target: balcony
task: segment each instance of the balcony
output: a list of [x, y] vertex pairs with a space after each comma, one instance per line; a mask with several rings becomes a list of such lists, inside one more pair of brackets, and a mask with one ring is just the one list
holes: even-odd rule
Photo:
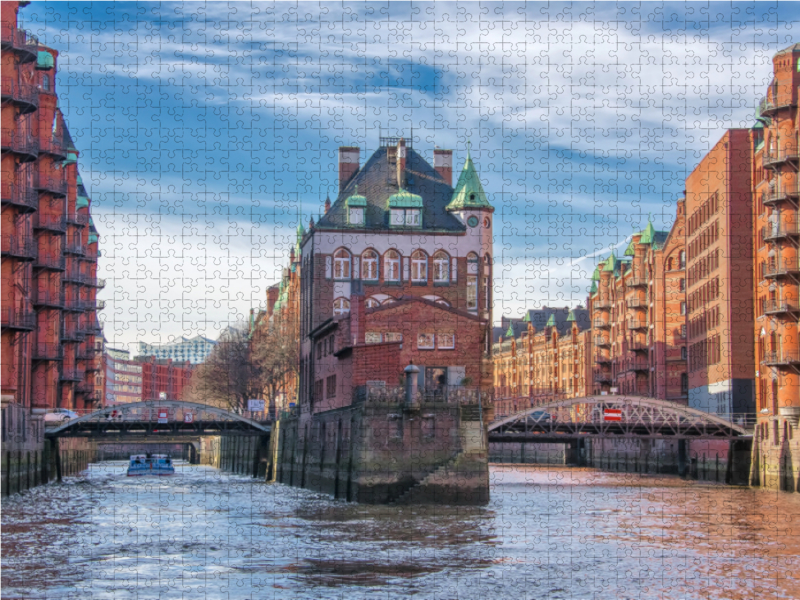
[[601, 310], [610, 310], [612, 307], [612, 303], [608, 300], [598, 300], [593, 303], [593, 308]]
[[626, 370], [631, 371], [649, 371], [649, 364], [647, 360], [642, 358], [636, 358], [634, 359], [630, 359], [625, 362]]
[[40, 192], [44, 192], [62, 196], [66, 196], [68, 185], [62, 170], [58, 175], [54, 174], [40, 173], [35, 179], [35, 186]]
[[31, 187], [4, 183], [2, 186], [2, 204], [15, 206], [27, 212], [37, 211], [39, 205], [38, 192]]
[[59, 343], [34, 342], [32, 350], [32, 359], [36, 361], [59, 361], [63, 360], [63, 346]]
[[91, 336], [101, 336], [103, 333], [102, 327], [98, 325], [87, 325], [84, 329], [86, 335]]
[[635, 341], [628, 344], [628, 348], [630, 351], [639, 352], [649, 352], [649, 347], [646, 343]]
[[594, 382], [599, 383], [609, 383], [613, 381], [612, 375], [610, 371], [595, 371], [593, 377]]
[[646, 301], [638, 298], [627, 299], [627, 307], [631, 309], [646, 309], [647, 305]]
[[81, 394], [90, 394], [95, 391], [95, 387], [94, 383], [92, 383], [85, 381], [80, 381], [75, 387], [75, 392]]
[[595, 319], [593, 322], [593, 327], [597, 329], [610, 329], [611, 325], [610, 321], [606, 319]]
[[797, 148], [786, 148], [777, 151], [769, 152], [765, 151], [762, 157], [762, 163], [764, 167], [770, 167], [775, 168], [790, 162], [796, 162], [798, 159], [798, 152]]
[[607, 338], [602, 336], [598, 336], [594, 338], [594, 342], [595, 346], [600, 347], [610, 347], [610, 340]]
[[21, 63], [33, 62], [37, 59], [38, 39], [24, 31], [16, 28], [10, 22], [3, 22], [2, 25], [0, 39], [1, 41], [0, 46], [5, 50], [14, 49], [19, 57]]
[[98, 352], [95, 348], [91, 347], [80, 347], [75, 357], [79, 360], [91, 360], [98, 356]]
[[52, 308], [59, 309], [63, 308], [63, 301], [61, 292], [56, 290], [48, 289], [43, 289], [36, 287], [33, 291], [33, 303], [34, 307], [45, 308]]
[[37, 87], [23, 82], [15, 81], [7, 78], [2, 80], [1, 89], [2, 87], [2, 101], [13, 101], [20, 109], [20, 113], [25, 114], [35, 112], [39, 106], [39, 93]]
[[76, 325], [71, 325], [65, 322], [62, 326], [61, 341], [72, 342], [79, 342], [84, 340], [85, 334], [82, 330], [81, 332]]
[[800, 352], [796, 351], [784, 350], [783, 351], [766, 353], [763, 363], [768, 366], [773, 366], [782, 367], [798, 365], [800, 364]]
[[640, 330], [648, 328], [648, 324], [646, 320], [641, 320], [631, 319], [627, 321], [627, 326], [629, 330]]
[[30, 133], [17, 131], [13, 129], [2, 128], [0, 139], [2, 140], [0, 149], [3, 153], [8, 152], [12, 152], [19, 155], [21, 162], [28, 162], [35, 161], [38, 156], [39, 146], [38, 142]]
[[764, 267], [764, 278], [778, 278], [790, 276], [797, 276], [800, 272], [800, 267], [797, 260], [788, 260], [784, 259], [779, 261], [767, 263]]
[[67, 215], [67, 223], [71, 225], [84, 226], [88, 225], [89, 221], [89, 214], [78, 214], [72, 213]]
[[34, 238], [27, 234], [13, 234], [9, 235], [4, 233], [2, 240], [1, 247], [2, 256], [15, 258], [21, 260], [32, 261], [36, 258], [37, 252], [37, 246]]
[[763, 311], [765, 315], [794, 314], [800, 312], [800, 310], [796, 305], [785, 300], [776, 300], [768, 299], [764, 301], [764, 306]]
[[71, 237], [65, 245], [64, 249], [64, 253], [79, 256], [84, 256], [86, 253], [86, 247], [80, 238]]
[[627, 281], [627, 287], [631, 288], [648, 287], [648, 282], [647, 278], [638, 276], [631, 276]]
[[40, 142], [40, 147], [39, 149], [40, 153], [46, 153], [63, 159], [67, 157], [67, 151], [62, 138], [52, 135]]
[[789, 96], [778, 100], [768, 98], [764, 98], [760, 101], [759, 108], [759, 114], [764, 116], [782, 109], [791, 108], [796, 106], [796, 102], [792, 99], [791, 94]]
[[762, 230], [763, 239], [768, 242], [773, 241], [778, 241], [786, 239], [797, 238], [800, 234], [800, 229], [795, 221], [787, 221], [789, 222], [780, 223], [764, 226]]
[[88, 248], [85, 253], [79, 257], [80, 259], [88, 262], [97, 262], [98, 257], [99, 257], [101, 252], [97, 251], [96, 255], [91, 251]]
[[98, 290], [103, 289], [106, 287], [106, 281], [107, 280], [99, 278], [95, 280], [93, 284], [89, 283], [94, 287], [98, 289]]
[[610, 357], [604, 356], [600, 354], [596, 354], [595, 357], [595, 363], [600, 364], [611, 364], [612, 361]]
[[65, 271], [65, 258], [61, 253], [56, 250], [50, 250], [52, 251], [38, 252], [33, 265], [35, 269], [44, 269], [54, 271]]
[[36, 327], [36, 316], [34, 312], [30, 311], [26, 311], [14, 308], [1, 309], [2, 329], [10, 331], [33, 331]]
[[81, 313], [89, 309], [90, 301], [78, 298], [74, 298], [64, 297], [64, 310], [71, 312], [77, 312]]
[[796, 190], [795, 191], [787, 190], [780, 190], [776, 191], [772, 191], [761, 195], [761, 202], [766, 206], [770, 206], [785, 201], [789, 201], [798, 198], [800, 195], [800, 191]]
[[77, 368], [66, 368], [61, 371], [60, 379], [61, 381], [74, 382], [79, 382], [84, 380], [85, 376], [85, 370]]
[[62, 234], [66, 233], [66, 217], [63, 215], [55, 215], [41, 212], [34, 213], [33, 222], [33, 226], [34, 230], [44, 230]]

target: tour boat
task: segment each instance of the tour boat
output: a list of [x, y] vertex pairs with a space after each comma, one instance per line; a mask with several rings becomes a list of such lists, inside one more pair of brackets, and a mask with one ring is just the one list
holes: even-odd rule
[[127, 476], [137, 476], [156, 475], [160, 476], [167, 475], [173, 475], [175, 471], [171, 458], [166, 454], [154, 454], [152, 455], [131, 455], [130, 462], [127, 472]]

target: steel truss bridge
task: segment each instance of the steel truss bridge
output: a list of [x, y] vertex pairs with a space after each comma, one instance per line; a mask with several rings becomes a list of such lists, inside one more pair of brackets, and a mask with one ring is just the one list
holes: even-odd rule
[[756, 415], [732, 415], [729, 420], [673, 402], [638, 396], [607, 395], [575, 398], [543, 404], [495, 421], [488, 427], [489, 442], [571, 443], [583, 439], [706, 439], [729, 440], [752, 437]]
[[46, 438], [78, 437], [91, 438], [97, 441], [122, 442], [142, 442], [145, 438], [149, 441], [174, 441], [178, 438], [223, 435], [268, 436], [271, 430], [271, 421], [258, 421], [218, 408], [197, 403], [161, 400], [155, 400], [118, 405], [101, 409], [47, 428], [45, 432]]

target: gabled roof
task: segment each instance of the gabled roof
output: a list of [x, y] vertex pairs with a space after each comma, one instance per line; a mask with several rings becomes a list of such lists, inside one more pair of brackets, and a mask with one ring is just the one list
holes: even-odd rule
[[[378, 149], [367, 161], [339, 194], [332, 206], [314, 226], [318, 229], [331, 229], [346, 230], [351, 229], [384, 230], [389, 229], [389, 198], [402, 192], [397, 183], [396, 164], [389, 161], [388, 148], [384, 146]], [[405, 192], [420, 197], [422, 205], [422, 227], [408, 227], [408, 231], [439, 231], [459, 233], [466, 231], [466, 227], [454, 216], [447, 212], [446, 208], [453, 194], [453, 190], [426, 160], [412, 148], [406, 146]], [[350, 225], [347, 213], [347, 198], [361, 194], [366, 200], [364, 224]], [[391, 227], [402, 230], [406, 228]]]
[[452, 211], [474, 208], [492, 208], [487, 198], [474, 165], [469, 151], [463, 168], [457, 183], [451, 200], [446, 209]]

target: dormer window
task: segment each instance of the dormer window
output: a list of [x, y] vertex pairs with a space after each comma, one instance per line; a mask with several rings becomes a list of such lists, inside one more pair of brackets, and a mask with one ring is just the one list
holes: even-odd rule
[[350, 207], [349, 210], [349, 223], [352, 225], [360, 225], [364, 224], [364, 209], [360, 207]]
[[348, 219], [349, 225], [365, 225], [365, 209], [367, 205], [367, 200], [365, 196], [359, 195], [358, 190], [358, 186], [355, 186], [354, 194], [348, 197], [345, 202], [347, 209]]
[[390, 212], [390, 225], [398, 227], [418, 227], [422, 226], [422, 197], [401, 188], [398, 193], [391, 195], [388, 201], [388, 208]]

